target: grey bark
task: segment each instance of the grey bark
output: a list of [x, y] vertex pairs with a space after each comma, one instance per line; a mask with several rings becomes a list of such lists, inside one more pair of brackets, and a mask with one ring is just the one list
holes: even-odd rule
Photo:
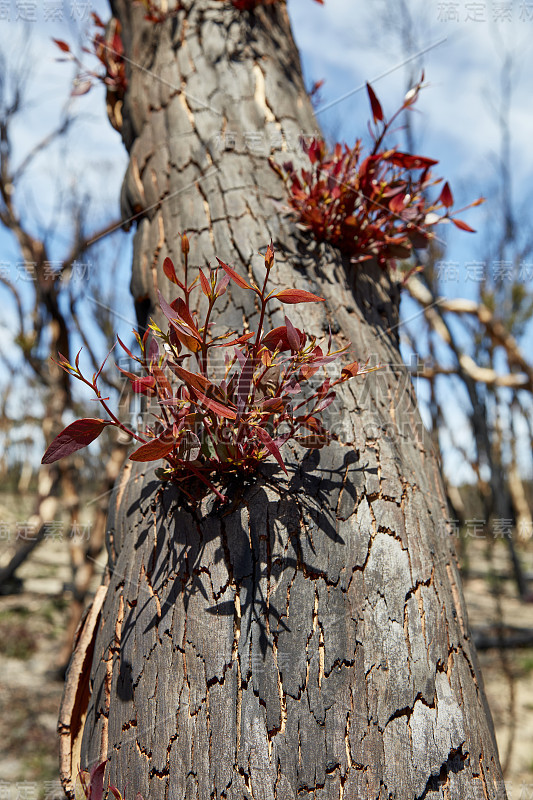
[[[166, 254], [180, 264], [178, 232], [189, 231], [193, 264], [214, 264], [216, 255], [259, 279], [263, 260], [259, 252], [273, 238], [278, 259], [274, 277], [283, 286], [299, 286], [326, 297], [326, 304], [291, 307], [291, 320], [319, 336], [331, 326], [339, 345], [350, 339], [354, 358], [374, 357], [387, 368], [344, 387], [328, 421], [342, 441], [320, 451], [288, 450], [289, 479], [273, 465], [251, 486], [236, 482], [227, 509], [206, 501], [195, 515], [182, 509], [172, 487], [160, 485], [151, 469], [127, 468], [115, 490], [108, 526], [109, 586], [95, 640], [81, 753], [82, 767], [108, 759], [107, 775], [114, 784], [151, 800], [335, 798], [355, 799], [506, 798], [493, 730], [469, 629], [437, 463], [419, 416], [412, 387], [398, 352], [398, 287], [372, 265], [355, 270], [332, 248], [318, 245], [279, 211], [284, 188], [267, 163], [270, 147], [259, 149], [253, 135], [284, 136], [289, 145], [317, 128], [304, 86], [284, 4], [242, 14], [226, 3], [196, 0], [160, 26], [144, 22], [142, 7], [125, 0], [116, 0], [112, 8], [122, 23], [130, 83], [123, 109], [123, 136], [131, 158], [123, 189], [124, 216], [144, 208], [135, 235], [132, 290], [139, 307], [154, 301], [153, 276], [163, 285], [161, 266]], [[231, 328], [257, 325], [257, 312], [244, 292], [233, 285], [219, 321]], [[301, 156], [273, 149], [277, 161]], [[269, 321], [281, 324], [281, 309]]]

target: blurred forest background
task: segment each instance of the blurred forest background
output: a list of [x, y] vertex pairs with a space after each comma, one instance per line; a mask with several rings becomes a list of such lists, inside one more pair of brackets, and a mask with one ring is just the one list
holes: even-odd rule
[[[38, 463], [47, 443], [75, 416], [95, 416], [93, 403], [51, 360], [59, 351], [72, 357], [83, 346], [82, 363], [88, 373], [98, 369], [118, 334], [131, 347], [135, 314], [128, 288], [132, 221], [122, 225], [118, 200], [125, 159], [118, 134], [110, 128], [104, 109], [118, 126], [120, 114], [115, 88], [120, 79], [121, 61], [81, 52], [104, 30], [92, 23], [87, 5], [75, 16], [63, 3], [36, 5], [15, 20], [15, 1], [0, 6], [0, 368], [0, 737], [5, 744], [0, 761], [0, 797], [28, 800], [59, 797], [55, 732], [58, 705], [73, 635], [105, 565], [104, 537], [109, 494], [129, 447], [108, 428], [95, 445], [58, 464], [43, 467]], [[404, 280], [401, 331], [404, 358], [411, 371], [424, 420], [443, 465], [450, 510], [441, 533], [455, 536], [474, 637], [477, 642], [510, 798], [533, 798], [533, 559], [533, 227], [530, 221], [531, 190], [524, 153], [515, 143], [531, 137], [533, 118], [522, 112], [523, 51], [504, 36], [492, 4], [395, 2], [370, 1], [362, 12], [350, 47], [362, 57], [379, 52], [396, 81], [385, 89], [387, 111], [392, 113], [424, 68], [431, 83], [430, 49], [446, 40], [454, 23], [467, 23], [467, 7], [486, 7], [484, 37], [493, 43], [493, 69], [485, 87], [486, 130], [492, 129], [490, 144], [478, 141], [478, 169], [459, 172], [458, 187], [446, 171], [460, 206], [484, 195], [488, 201], [467, 216], [477, 235], [445, 230], [413, 264], [400, 265], [400, 281], [414, 265], [424, 267]], [[339, 91], [326, 83], [315, 92], [316, 112], [329, 142], [363, 136], [370, 112], [361, 93]], [[428, 150], [428, 126], [438, 125], [420, 102], [423, 113], [408, 115], [394, 136], [406, 151], [437, 158], [443, 154]], [[123, 416], [135, 420], [140, 408], [115, 370], [112, 355], [102, 373], [102, 384]], [[55, 79], [60, 50], [51, 43], [51, 36], [68, 41], [88, 69], [84, 70], [64, 52], [63, 83]], [[323, 75], [303, 31], [301, 47], [310, 89]], [[308, 0], [291, 0], [296, 40], [312, 5]], [[345, 0], [324, 0], [339, 25], [354, 13]], [[350, 138], [340, 103], [360, 103]], [[460, 143], [463, 121], [450, 107], [446, 117]], [[464, 104], [469, 91], [467, 71], [457, 89]], [[361, 81], [382, 77], [359, 66]], [[114, 75], [115, 86], [104, 88], [99, 77]], [[469, 251], [455, 242], [470, 235]], [[509, 3], [519, 25], [519, 6]], [[95, 7], [107, 22], [105, 5]], [[313, 20], [326, 11], [312, 8]], [[46, 22], [36, 39], [38, 20]], [[445, 152], [446, 167], [455, 156]]]

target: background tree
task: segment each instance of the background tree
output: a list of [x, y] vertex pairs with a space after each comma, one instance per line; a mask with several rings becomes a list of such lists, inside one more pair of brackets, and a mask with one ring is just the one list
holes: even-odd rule
[[[102, 240], [122, 227], [116, 218], [99, 225], [92, 222], [87, 194], [82, 195], [60, 175], [46, 182], [47, 195], [55, 200], [50, 220], [43, 208], [32, 205], [31, 198], [35, 162], [51, 154], [54, 147], [67, 146], [69, 134], [84, 121], [75, 115], [70, 98], [63, 109], [56, 127], [22, 155], [14, 153], [15, 128], [20, 117], [29, 111], [28, 87], [31, 82], [28, 42], [19, 54], [19, 63], [9, 63], [0, 52], [0, 224], [15, 258], [1, 263], [0, 283], [7, 306], [13, 310], [0, 353], [2, 372], [2, 436], [4, 449], [3, 480], [9, 480], [20, 467], [18, 487], [21, 492], [33, 485], [34, 444], [41, 430], [47, 445], [62, 428], [66, 414], [78, 413], [83, 403], [72, 389], [70, 377], [53, 362], [59, 352], [71, 355], [83, 343], [86, 357], [95, 369], [115, 337], [110, 315], [115, 304], [99, 274]], [[112, 437], [107, 440], [105, 467], [97, 479], [94, 494], [97, 498], [91, 523], [82, 525], [80, 517], [80, 484], [90, 476], [86, 459], [39, 467], [33, 512], [14, 538], [11, 559], [0, 569], [0, 584], [4, 592], [14, 587], [14, 574], [33, 549], [48, 536], [63, 536], [71, 552], [73, 598], [65, 642], [58, 655], [57, 666], [64, 670], [68, 661], [72, 639], [82, 614], [94, 568], [94, 561], [103, 546], [109, 492], [125, 457], [125, 444]], [[97, 285], [99, 302], [88, 306], [84, 299], [88, 287]], [[115, 393], [123, 387], [106, 371], [103, 376], [107, 388]], [[22, 440], [25, 444], [22, 456], [13, 458], [13, 452]]]

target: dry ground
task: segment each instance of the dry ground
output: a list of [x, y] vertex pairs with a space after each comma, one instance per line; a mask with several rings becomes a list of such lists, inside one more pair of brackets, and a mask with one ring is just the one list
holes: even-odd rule
[[[23, 582], [21, 591], [0, 598], [0, 800], [54, 800], [63, 796], [58, 783], [56, 720], [63, 685], [57, 674], [59, 652], [63, 641], [68, 612], [71, 575], [68, 549], [64, 541], [45, 540], [33, 553], [17, 573]], [[533, 646], [502, 650], [492, 649], [479, 652], [487, 694], [494, 720], [510, 800], [533, 800]], [[522, 603], [517, 599], [513, 581], [494, 575], [509, 571], [509, 560], [505, 544], [500, 540], [491, 548], [482, 540], [467, 541], [469, 562], [476, 567], [465, 579], [464, 586], [472, 626], [495, 635], [507, 626], [533, 628], [533, 603]], [[0, 496], [1, 519], [23, 519], [24, 509], [17, 500], [17, 510]], [[528, 552], [520, 551], [529, 570], [533, 573], [533, 546], [529, 545]], [[8, 559], [9, 543], [0, 540], [0, 565]], [[103, 565], [104, 553], [98, 559]]]

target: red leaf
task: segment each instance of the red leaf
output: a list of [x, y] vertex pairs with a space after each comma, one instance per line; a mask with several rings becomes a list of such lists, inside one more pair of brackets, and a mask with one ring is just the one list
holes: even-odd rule
[[92, 85], [92, 81], [90, 79], [74, 83], [74, 87], [71, 92], [71, 96], [81, 96], [87, 93], [91, 89]]
[[319, 371], [320, 367], [315, 365], [303, 364], [300, 370], [300, 380], [307, 380]]
[[120, 791], [113, 784], [109, 784], [109, 789], [117, 800], [123, 800]]
[[173, 307], [167, 302], [160, 291], [158, 291], [159, 304], [162, 311], [169, 321], [177, 319], [177, 313]]
[[176, 322], [171, 322], [171, 340], [172, 342], [174, 335], [178, 341], [194, 353], [198, 352], [201, 346], [201, 340], [199, 336], [193, 335], [183, 332], [187, 330], [184, 325], [181, 325]]
[[440, 195], [439, 200], [446, 208], [450, 208], [453, 204], [453, 196], [450, 188], [448, 182], [446, 182], [443, 187]]
[[150, 340], [147, 357], [149, 361], [157, 365], [159, 361], [159, 346], [157, 341], [153, 336]]
[[325, 396], [329, 390], [331, 382], [330, 378], [326, 376], [326, 378], [317, 391], [319, 399], [320, 398], [325, 397]]
[[169, 428], [158, 437], [149, 441], [142, 445], [129, 456], [131, 461], [145, 462], [157, 460], [164, 457], [170, 453], [176, 445], [176, 440]]
[[370, 102], [373, 116], [374, 123], [378, 122], [383, 120], [383, 112], [379, 101], [372, 88], [369, 83], [366, 83], [367, 92], [369, 97]]
[[261, 401], [259, 404], [261, 411], [275, 412], [279, 412], [283, 411], [290, 402], [289, 398], [272, 397]]
[[190, 324], [180, 323], [177, 320], [178, 313], [164, 298], [160, 291], [158, 291], [159, 302], [161, 310], [166, 317], [176, 328], [187, 336], [191, 336], [201, 344], [202, 340], [195, 326], [191, 326]]
[[286, 304], [295, 304], [307, 302], [324, 302], [325, 299], [304, 290], [294, 289], [285, 289], [271, 296]]
[[133, 391], [139, 393], [149, 396], [152, 396], [156, 393], [154, 388], [156, 382], [154, 376], [140, 377], [133, 373], [123, 369], [117, 365], [120, 372], [130, 379]]
[[475, 230], [463, 221], [458, 219], [450, 218], [454, 225], [458, 228], [465, 231], [470, 232], [476, 232]]
[[343, 367], [341, 373], [342, 376], [346, 375], [348, 378], [356, 376], [359, 372], [359, 365], [357, 361], [355, 361]]
[[90, 15], [93, 20], [93, 22], [96, 26], [101, 28], [105, 28], [105, 25], [100, 17], [96, 12], [92, 11]]
[[254, 332], [249, 332], [251, 333], [244, 334], [237, 338], [229, 341], [225, 341], [214, 343], [213, 347], [227, 347], [238, 344], [242, 344], [244, 343], [256, 335]]
[[70, 52], [70, 47], [65, 41], [53, 38], [52, 39], [52, 40], [61, 51], [66, 52]]
[[182, 298], [176, 298], [170, 305], [172, 309], [174, 309], [180, 318], [183, 320], [196, 331], [197, 329], [195, 323], [185, 302]]
[[[302, 146], [304, 150], [307, 154], [310, 160], [313, 165], [318, 161], [318, 143], [316, 139], [314, 139], [308, 144], [304, 139], [302, 142]], [[302, 170], [302, 176], [308, 184], [312, 179], [308, 172]]]
[[117, 334], [117, 338], [118, 342], [122, 348], [127, 354], [129, 356], [134, 360], [136, 360], [135, 356], [132, 353], [128, 348], [121, 340], [119, 336]]
[[174, 265], [172, 261], [169, 257], [165, 257], [163, 265], [163, 270], [165, 275], [172, 283], [177, 284], [178, 282], [176, 273]]
[[58, 354], [59, 362], [55, 362], [57, 363], [61, 366], [71, 366], [68, 360], [62, 353], [58, 352]]
[[338, 351], [330, 352], [329, 355], [322, 356], [316, 355], [313, 359], [312, 364], [318, 367], [326, 365], [332, 363], [338, 359], [349, 347], [348, 345]]
[[90, 771], [90, 785], [89, 792], [90, 800], [102, 800], [103, 794], [103, 786], [105, 767], [107, 760], [105, 760], [99, 764]]
[[[320, 80], [316, 81], [309, 92], [309, 97], [312, 98], [316, 95], [322, 86], [323, 86], [325, 82], [324, 78]], [[322, 0], [317, 0], [318, 2], [322, 2]]]
[[160, 390], [165, 393], [166, 392], [167, 396], [172, 397], [172, 388], [163, 370], [158, 366], [154, 365], [152, 369], [153, 374], [158, 385]]
[[222, 296], [225, 292], [228, 284], [230, 280], [230, 277], [227, 273], [218, 283], [215, 290], [217, 297]]
[[405, 202], [406, 195], [403, 193], [393, 196], [389, 202], [389, 208], [393, 214], [400, 214], [404, 210]]
[[288, 318], [289, 317], [285, 317], [286, 328], [287, 332], [287, 338], [290, 345], [292, 351], [298, 351], [300, 348], [300, 338], [299, 333]]
[[284, 463], [278, 448], [266, 430], [258, 426], [255, 429], [256, 432], [261, 441], [270, 453], [275, 457], [279, 464], [286, 474], [288, 474]]
[[196, 391], [196, 394], [200, 405], [204, 406], [219, 416], [229, 419], [236, 419], [236, 412], [230, 408], [200, 392]]
[[312, 416], [308, 416], [307, 418], [303, 419], [301, 424], [306, 428], [320, 435], [327, 435], [328, 433], [320, 421], [320, 420]]
[[210, 284], [202, 270], [200, 268], [199, 273], [201, 286], [203, 293], [209, 298], [211, 295], [212, 290]]
[[326, 409], [330, 405], [332, 404], [336, 397], [336, 392], [331, 391], [321, 400], [314, 410], [314, 414], [320, 412]]
[[202, 393], [209, 389], [213, 384], [205, 377], [199, 374], [193, 373], [177, 365], [173, 368], [176, 375], [182, 379], [186, 384], [197, 391], [202, 392]]
[[254, 360], [252, 356], [248, 356], [242, 368], [242, 369], [237, 386], [237, 392], [238, 406], [239, 412], [243, 410], [246, 404], [250, 390], [254, 371]]
[[288, 339], [286, 326], [280, 326], [273, 329], [263, 336], [260, 344], [266, 347], [271, 351], [274, 351], [277, 347], [282, 351], [291, 349]]
[[426, 157], [405, 153], [398, 151], [391, 151], [391, 152], [382, 156], [383, 160], [391, 161], [394, 164], [407, 169], [418, 169], [427, 168], [437, 164], [438, 160], [431, 159]]
[[101, 419], [89, 418], [84, 418], [77, 421], [66, 427], [53, 441], [47, 449], [42, 459], [41, 464], [47, 464], [52, 463], [79, 450], [86, 446], [98, 437], [106, 426], [112, 423]]
[[217, 258], [218, 263], [233, 280], [242, 288], [246, 288], [250, 289], [252, 288], [248, 282], [243, 278], [233, 269]]
[[135, 393], [143, 394], [147, 396], [151, 396], [155, 395], [155, 386], [156, 382], [154, 376], [144, 377], [139, 378], [135, 377], [132, 380], [132, 388]]
[[265, 265], [268, 270], [272, 268], [274, 261], [274, 250], [272, 240], [268, 246], [265, 257]]
[[244, 343], [254, 336], [255, 334], [254, 332], [250, 332], [242, 335], [236, 339], [228, 343], [229, 344], [240, 344]]

